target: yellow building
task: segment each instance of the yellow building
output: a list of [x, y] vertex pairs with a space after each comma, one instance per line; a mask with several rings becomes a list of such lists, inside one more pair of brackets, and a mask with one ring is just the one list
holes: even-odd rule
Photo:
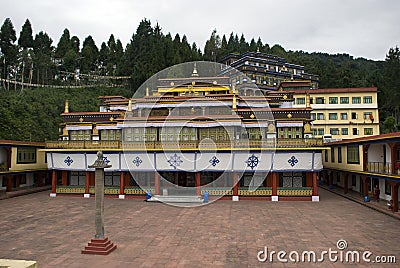
[[9, 195], [9, 192], [14, 192], [10, 195], [14, 195], [18, 190], [35, 188], [50, 185], [51, 180], [47, 166], [47, 161], [45, 152], [39, 151], [45, 147], [45, 143], [33, 142], [29, 142], [5, 140], [0, 140], [0, 196]]
[[[377, 94], [377, 87], [371, 87], [369, 88], [343, 88], [321, 89], [297, 89], [293, 90], [294, 94], [294, 102], [293, 107], [298, 108], [304, 108], [307, 104], [308, 94], [309, 96], [310, 105], [313, 110], [311, 114], [312, 124], [312, 132], [314, 137], [330, 137], [333, 139], [349, 139], [379, 134], [379, 118]], [[287, 85], [291, 82], [285, 82]]]
[[[324, 171], [322, 172], [323, 181], [331, 187], [342, 187], [345, 195], [350, 191], [358, 192], [365, 196], [375, 197], [375, 199], [392, 200], [393, 204], [392, 208], [394, 212], [398, 211], [399, 205], [400, 167], [400, 132], [391, 133], [338, 141], [331, 142], [324, 144], [330, 148], [323, 153], [323, 161]], [[375, 187], [380, 190], [376, 193], [374, 192]]]

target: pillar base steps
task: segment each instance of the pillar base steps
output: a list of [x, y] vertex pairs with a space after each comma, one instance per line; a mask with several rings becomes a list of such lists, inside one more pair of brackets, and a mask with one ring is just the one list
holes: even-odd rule
[[88, 244], [89, 245], [84, 247], [86, 248], [80, 252], [83, 254], [87, 254], [102, 255], [107, 255], [113, 251], [117, 248], [117, 245], [116, 245], [106, 238], [102, 239], [93, 238]]

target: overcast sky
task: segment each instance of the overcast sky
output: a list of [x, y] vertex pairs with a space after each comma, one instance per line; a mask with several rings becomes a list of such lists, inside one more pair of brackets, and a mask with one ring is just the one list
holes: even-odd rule
[[33, 0], [0, 0], [0, 17], [2, 25], [7, 17], [11, 19], [18, 36], [26, 19], [30, 20], [35, 34], [41, 31], [47, 32], [53, 40], [53, 45], [57, 44], [64, 29], [68, 28], [71, 34], [78, 36], [82, 43], [88, 35], [92, 35], [98, 47], [112, 34], [121, 40], [124, 46], [129, 42], [139, 23], [144, 18], [149, 19], [153, 25], [158, 22], [165, 33], [186, 35], [190, 43], [195, 42], [202, 50], [213, 29], [221, 36], [233, 32], [239, 35], [243, 33], [248, 41], [259, 37], [270, 45], [280, 44], [287, 50], [301, 50], [309, 52], [346, 53], [354, 56], [377, 60], [383, 60], [390, 47], [400, 46], [400, 1], [394, 0], [266, 0], [227, 1], [223, 0], [204, 0], [198, 1], [180, 0]]

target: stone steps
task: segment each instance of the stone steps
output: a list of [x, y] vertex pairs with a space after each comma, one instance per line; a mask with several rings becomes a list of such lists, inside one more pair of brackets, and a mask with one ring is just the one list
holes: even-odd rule
[[204, 201], [204, 199], [200, 196], [175, 196], [167, 195], [169, 196], [157, 195], [153, 195], [155, 196], [151, 196], [151, 198], [146, 201], [151, 202], [156, 202], [175, 203], [203, 203]]

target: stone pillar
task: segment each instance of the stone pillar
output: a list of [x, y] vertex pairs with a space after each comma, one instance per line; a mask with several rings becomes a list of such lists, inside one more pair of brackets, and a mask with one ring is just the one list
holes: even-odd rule
[[348, 173], [344, 173], [344, 194], [347, 194], [348, 192], [348, 179], [349, 175]]
[[391, 181], [391, 198], [393, 202], [392, 211], [394, 212], [398, 212], [399, 208], [398, 202], [399, 204], [398, 195], [399, 184], [400, 183]]
[[195, 175], [196, 190], [196, 194], [197, 196], [201, 195], [201, 179], [200, 172], [196, 172]]
[[319, 202], [318, 187], [318, 183], [317, 178], [318, 180], [318, 176], [317, 172], [313, 171], [315, 172], [312, 172], [312, 201], [315, 202]]
[[125, 187], [125, 172], [121, 171], [120, 174], [120, 186], [119, 199], [125, 199], [124, 189]]
[[155, 193], [153, 194], [157, 195], [160, 195], [160, 175], [156, 170], [155, 173]]
[[116, 245], [109, 241], [104, 235], [104, 169], [112, 166], [107, 164], [103, 159], [103, 155], [100, 150], [97, 154], [98, 157], [94, 164], [89, 166], [89, 168], [95, 168], [95, 232], [95, 238], [91, 240], [85, 248], [81, 253], [84, 254], [97, 254], [106, 255], [116, 249]]
[[278, 201], [279, 199], [277, 192], [278, 185], [279, 185], [278, 181], [279, 177], [277, 176], [280, 175], [276, 172], [272, 172], [272, 193], [271, 200], [274, 201]]
[[239, 201], [238, 191], [239, 185], [239, 174], [237, 172], [233, 172], [233, 192], [232, 201]]
[[85, 182], [85, 189], [84, 198], [90, 198], [89, 185], [90, 187], [90, 171], [86, 171]]
[[56, 193], [57, 179], [57, 172], [56, 170], [52, 170], [52, 189], [50, 195], [50, 197], [56, 197]]
[[67, 186], [67, 171], [63, 170], [62, 173], [62, 186]]

